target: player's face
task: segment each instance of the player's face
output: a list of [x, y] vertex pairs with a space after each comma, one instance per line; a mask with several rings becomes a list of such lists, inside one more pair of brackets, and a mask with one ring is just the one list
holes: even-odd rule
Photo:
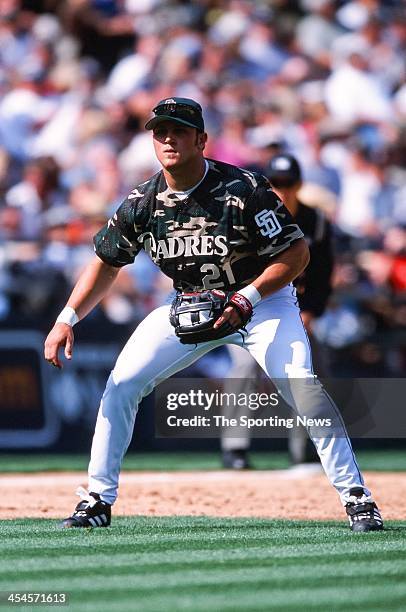
[[201, 161], [206, 141], [206, 134], [200, 133], [194, 128], [189, 127], [176, 122], [166, 121], [157, 125], [153, 131], [153, 141], [156, 155], [163, 168], [168, 170], [180, 168], [188, 165], [195, 160]]
[[289, 205], [295, 203], [297, 200], [298, 193], [303, 183], [299, 182], [291, 186], [281, 186], [273, 185], [273, 189], [284, 203], [289, 207]]

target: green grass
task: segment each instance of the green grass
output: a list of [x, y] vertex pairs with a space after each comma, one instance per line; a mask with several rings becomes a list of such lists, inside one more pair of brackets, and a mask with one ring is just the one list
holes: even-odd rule
[[[385, 532], [354, 535], [344, 523], [324, 522], [270, 521], [255, 519], [213, 519], [202, 517], [149, 518], [145, 517], [115, 518], [111, 528], [90, 530], [60, 530], [52, 520], [15, 520], [0, 522], [0, 591], [67, 592], [69, 596], [68, 612], [132, 612], [170, 612], [183, 611], [198, 612], [290, 610], [342, 611], [405, 610], [406, 596], [406, 523], [391, 522]], [[44, 610], [49, 608], [38, 606], [30, 609]], [[21, 610], [29, 608], [9, 606]]]
[[[384, 533], [352, 534], [344, 522], [309, 522], [250, 519], [214, 519], [203, 517], [114, 517], [112, 527], [106, 530], [61, 530], [54, 520], [14, 520], [0, 522], [0, 591], [67, 592], [69, 596], [68, 612], [173, 612], [182, 611], [199, 612], [291, 610], [330, 612], [341, 611], [381, 610], [386, 612], [406, 610], [406, 523], [391, 522]], [[137, 453], [126, 456], [124, 470], [211, 470], [220, 468], [219, 453]], [[0, 472], [27, 472], [57, 470], [86, 470], [88, 459], [86, 455], [4, 455], [0, 456]], [[357, 453], [363, 470], [405, 470], [404, 451], [365, 451]], [[257, 469], [280, 469], [288, 467], [287, 453], [252, 453], [252, 462]], [[11, 610], [49, 610], [49, 606], [6, 606]]]
[[[206, 453], [157, 453], [134, 453], [126, 456], [123, 467], [124, 470], [163, 470], [167, 471], [186, 470], [215, 470], [221, 468], [220, 452]], [[19, 472], [87, 470], [88, 455], [73, 455], [27, 454], [23, 455], [15, 454], [0, 454], [0, 473]], [[405, 452], [404, 448], [391, 451], [387, 450], [372, 450], [356, 452], [362, 470], [391, 471], [405, 471], [406, 467]], [[290, 466], [287, 453], [281, 452], [270, 452], [268, 453], [251, 453], [252, 463], [255, 469], [284, 469]]]

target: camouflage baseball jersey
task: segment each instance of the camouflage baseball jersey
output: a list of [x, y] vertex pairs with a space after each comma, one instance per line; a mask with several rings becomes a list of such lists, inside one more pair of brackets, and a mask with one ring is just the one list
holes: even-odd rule
[[94, 238], [95, 252], [105, 263], [117, 267], [132, 263], [140, 249], [144, 249], [165, 274], [173, 280], [174, 288], [184, 291], [220, 288], [227, 290], [238, 290], [258, 277], [269, 264], [272, 257], [287, 248], [293, 241], [302, 237], [302, 233], [283, 204], [272, 190], [266, 178], [259, 174], [250, 172], [222, 162], [208, 160], [209, 168], [205, 178], [186, 199], [179, 199], [167, 185], [162, 171], [135, 188], [124, 201], [113, 216]]

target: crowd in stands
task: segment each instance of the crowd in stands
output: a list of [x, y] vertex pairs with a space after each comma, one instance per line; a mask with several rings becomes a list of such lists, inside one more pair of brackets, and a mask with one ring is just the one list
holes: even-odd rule
[[[174, 95], [196, 99], [202, 104], [209, 138], [206, 156], [266, 173], [270, 157], [281, 151], [295, 154], [302, 166], [305, 179], [301, 195], [302, 202], [322, 207], [333, 224], [336, 256], [332, 298], [326, 312], [316, 325], [316, 335], [332, 349], [334, 374], [361, 376], [402, 376], [406, 366], [406, 13], [401, 2], [391, 0], [0, 0], [0, 324], [2, 328], [35, 326], [45, 331], [60, 309], [80, 271], [93, 254], [92, 237], [134, 186], [158, 170], [150, 135], [143, 127], [157, 101]], [[116, 286], [100, 307], [104, 317], [114, 324], [132, 326], [152, 308], [162, 302], [171, 285], [142, 253], [134, 265], [123, 269]]]

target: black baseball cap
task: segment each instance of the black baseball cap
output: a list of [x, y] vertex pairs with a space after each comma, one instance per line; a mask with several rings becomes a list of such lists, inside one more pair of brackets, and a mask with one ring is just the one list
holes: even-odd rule
[[266, 174], [272, 185], [276, 187], [290, 187], [301, 181], [302, 177], [302, 174], [300, 166], [297, 160], [294, 156], [287, 154], [280, 154], [273, 157], [270, 161], [267, 168]]
[[204, 122], [202, 114], [202, 108], [198, 102], [188, 98], [174, 97], [161, 100], [153, 110], [155, 116], [146, 123], [145, 129], [149, 130], [153, 129], [160, 123], [164, 121], [173, 121], [195, 128], [201, 132], [204, 132]]

